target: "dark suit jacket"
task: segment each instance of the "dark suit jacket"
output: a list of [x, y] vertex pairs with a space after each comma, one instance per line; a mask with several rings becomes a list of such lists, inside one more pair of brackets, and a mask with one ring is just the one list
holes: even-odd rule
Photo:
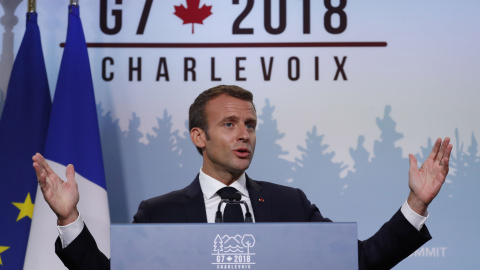
[[[359, 241], [358, 251], [359, 255], [359, 269], [389, 269], [408, 256], [431, 238], [425, 225], [420, 232], [408, 222], [399, 210], [393, 217], [381, 227], [377, 233], [365, 241]], [[317, 207], [309, 202], [302, 190], [266, 182], [252, 180], [247, 175], [247, 186], [256, 222], [331, 222], [328, 218], [323, 217]], [[133, 223], [203, 223], [207, 222], [204, 200], [197, 175], [196, 179], [186, 188], [146, 200], [141, 202], [138, 211], [134, 217]], [[62, 250], [59, 238], [56, 243], [56, 253], [69, 269], [109, 269], [109, 261], [97, 248], [95, 241], [86, 226], [81, 234], [66, 248]]]

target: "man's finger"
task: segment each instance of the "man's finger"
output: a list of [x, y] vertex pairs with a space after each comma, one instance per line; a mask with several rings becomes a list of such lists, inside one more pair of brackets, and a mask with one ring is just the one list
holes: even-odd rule
[[71, 185], [75, 185], [77, 184], [75, 178], [75, 173], [74, 166], [72, 164], [68, 164], [70, 165], [67, 165], [66, 172], [67, 182]]
[[49, 165], [45, 158], [39, 153], [38, 153], [34, 156], [34, 160], [38, 163], [40, 168], [41, 168], [43, 173], [45, 174], [46, 179], [47, 183], [49, 180], [53, 182], [52, 183], [56, 184], [58, 181], [62, 181], [61, 179], [53, 170]]
[[437, 155], [435, 159], [435, 161], [441, 162], [443, 159], [445, 153], [450, 141], [450, 138], [448, 137], [446, 137], [443, 141], [440, 149], [438, 154]]
[[417, 160], [415, 156], [413, 154], [409, 154], [410, 170], [415, 169], [413, 170], [417, 170], [418, 168]]
[[435, 159], [437, 155], [441, 145], [442, 140], [441, 138], [437, 138], [437, 139], [428, 158], [429, 159], [431, 159], [435, 161]]
[[34, 169], [36, 173], [37, 179], [38, 182], [43, 181], [45, 181], [45, 179], [42, 179], [42, 170], [38, 164], [39, 163], [34, 162], [33, 165]]
[[52, 168], [49, 165], [45, 158], [39, 153], [37, 153], [36, 156], [38, 159], [39, 164], [44, 167], [45, 171], [46, 171], [47, 175], [51, 175], [52, 174], [56, 175]]
[[37, 174], [37, 181], [40, 181], [42, 178], [42, 174], [43, 176], [43, 181], [45, 181], [45, 177], [46, 173], [42, 166], [39, 165], [37, 161], [33, 162], [33, 168], [35, 171], [36, 176]]
[[451, 151], [453, 150], [453, 146], [454, 145], [450, 144], [447, 146], [447, 150], [444, 156], [444, 157], [448, 157], [446, 158], [450, 159]]
[[35, 167], [35, 163], [38, 167], [38, 168], [40, 171], [41, 172], [45, 171], [46, 174], [46, 172], [44, 166], [43, 167], [43, 162], [44, 160], [42, 155], [38, 153], [36, 153], [32, 158], [32, 159], [34, 162], [34, 169]]
[[443, 169], [447, 171], [448, 173], [449, 167], [449, 159], [445, 157], [443, 160]]
[[41, 167], [36, 160], [35, 162], [34, 160], [33, 167], [34, 168], [37, 178], [38, 181], [40, 177], [40, 176], [42, 172], [43, 171]]
[[43, 192], [46, 189], [47, 185], [47, 178], [45, 174], [46, 173], [40, 173], [39, 177], [37, 178], [39, 185]]
[[450, 156], [453, 146], [450, 144], [449, 144], [446, 149], [443, 159], [441, 163], [443, 166], [443, 168], [442, 168], [445, 174], [445, 176], [448, 172], [449, 168], [449, 164]]
[[442, 161], [445, 157], [446, 158], [450, 159], [450, 155], [453, 148], [453, 145], [448, 142], [450, 142], [449, 137], [447, 142], [447, 137], [444, 142], [445, 146], [446, 144], [445, 150], [442, 157]]
[[37, 155], [38, 153], [32, 157], [33, 162], [34, 160], [33, 166], [37, 175], [37, 179], [40, 175], [44, 170], [42, 166], [40, 164], [40, 159]]

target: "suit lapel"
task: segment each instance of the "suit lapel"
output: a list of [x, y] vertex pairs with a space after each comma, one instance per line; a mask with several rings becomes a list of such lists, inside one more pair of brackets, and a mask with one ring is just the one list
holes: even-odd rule
[[255, 219], [255, 222], [273, 222], [272, 217], [270, 198], [271, 198], [269, 194], [260, 186], [260, 184], [246, 176], [247, 182], [247, 187], [249, 194], [252, 206]]
[[189, 186], [185, 188], [185, 194], [186, 198], [185, 207], [186, 218], [188, 223], [207, 223], [205, 203], [199, 182], [199, 178], [198, 173], [195, 179]]

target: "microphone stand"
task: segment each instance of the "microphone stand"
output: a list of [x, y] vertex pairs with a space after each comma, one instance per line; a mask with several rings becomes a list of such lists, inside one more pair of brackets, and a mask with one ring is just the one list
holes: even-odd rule
[[223, 223], [223, 218], [221, 210], [221, 206], [223, 203], [228, 204], [242, 204], [245, 206], [246, 210], [245, 219], [245, 223], [253, 223], [253, 221], [251, 213], [250, 213], [248, 205], [244, 200], [240, 201], [234, 201], [226, 199], [222, 199], [218, 205], [218, 209], [217, 210], [215, 219], [215, 223]]

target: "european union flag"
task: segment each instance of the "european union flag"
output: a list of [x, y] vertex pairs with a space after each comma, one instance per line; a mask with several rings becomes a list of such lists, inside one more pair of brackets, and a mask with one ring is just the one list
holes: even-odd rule
[[43, 154], [51, 108], [51, 101], [39, 30], [37, 23], [37, 12], [28, 12], [27, 17], [26, 30], [12, 70], [4, 107], [0, 120], [0, 254], [0, 269], [22, 269], [27, 245], [33, 210], [37, 186], [36, 176], [32, 166], [32, 156], [37, 152]]

